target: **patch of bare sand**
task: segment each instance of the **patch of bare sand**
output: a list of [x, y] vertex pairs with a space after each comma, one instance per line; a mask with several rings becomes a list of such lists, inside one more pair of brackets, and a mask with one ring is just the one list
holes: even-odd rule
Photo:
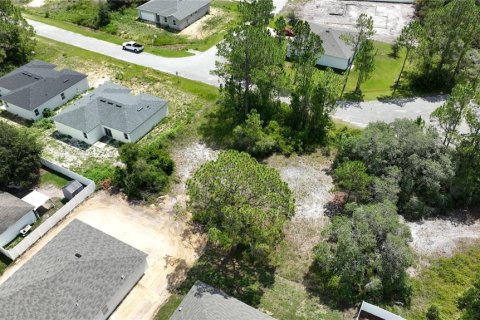
[[333, 196], [330, 191], [333, 187], [333, 182], [331, 176], [327, 174], [332, 162], [332, 157], [325, 157], [320, 151], [313, 154], [301, 156], [294, 155], [287, 157], [280, 155], [275, 155], [266, 160], [267, 164], [277, 169], [283, 180], [287, 182], [293, 193], [296, 203], [296, 216], [303, 218], [314, 218], [327, 219], [324, 214], [326, 205], [332, 200]]
[[37, 252], [73, 219], [78, 219], [136, 248], [148, 254], [148, 267], [144, 276], [128, 295], [109, 319], [152, 319], [158, 308], [169, 296], [169, 278], [179, 262], [187, 268], [191, 267], [198, 257], [205, 243], [204, 239], [191, 233], [189, 227], [182, 221], [175, 219], [173, 211], [174, 200], [166, 196], [161, 203], [147, 207], [134, 205], [117, 195], [112, 196], [105, 192], [101, 191], [96, 193], [51, 230], [11, 266], [0, 279], [1, 283], [33, 256]]
[[34, 0], [30, 2], [26, 5], [29, 7], [34, 7], [36, 8], [41, 7], [45, 4], [45, 0]]
[[413, 240], [411, 246], [417, 254], [428, 257], [449, 256], [454, 255], [456, 251], [466, 245], [470, 245], [480, 239], [480, 221], [476, 220], [464, 222], [457, 222], [447, 219], [433, 219], [416, 222], [408, 222], [406, 223], [410, 228]]
[[225, 11], [217, 8], [210, 8], [210, 13], [196, 21], [178, 33], [180, 35], [188, 37], [190, 39], [200, 40], [205, 38], [213, 34], [216, 30], [208, 27], [209, 22], [214, 19], [223, 18], [227, 19]]

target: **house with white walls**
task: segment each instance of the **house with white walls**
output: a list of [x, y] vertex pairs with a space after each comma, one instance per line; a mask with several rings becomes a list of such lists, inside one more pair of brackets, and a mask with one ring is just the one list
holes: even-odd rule
[[7, 74], [0, 78], [0, 100], [2, 100], [5, 106], [5, 110], [9, 112], [25, 119], [34, 121], [41, 118], [45, 109], [55, 110], [71, 99], [87, 90], [89, 86], [86, 75], [69, 69], [56, 70], [56, 65], [37, 60], [34, 60], [29, 63]]
[[158, 124], [168, 113], [168, 101], [143, 93], [132, 95], [130, 89], [110, 82], [106, 82], [91, 93], [86, 95], [72, 105], [67, 107], [52, 118], [59, 132], [89, 144], [93, 144], [104, 136], [126, 143], [137, 141]]

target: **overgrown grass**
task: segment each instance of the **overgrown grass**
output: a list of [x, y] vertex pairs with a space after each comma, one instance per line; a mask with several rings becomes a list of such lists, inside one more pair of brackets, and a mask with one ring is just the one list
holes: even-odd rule
[[393, 311], [408, 319], [424, 319], [426, 311], [433, 304], [437, 305], [441, 313], [442, 319], [458, 319], [460, 313], [456, 306], [456, 302], [458, 298], [472, 283], [476, 275], [480, 270], [480, 242], [475, 245], [463, 250], [452, 257], [435, 259], [432, 261], [430, 266], [422, 271], [419, 276], [413, 279], [413, 297], [410, 309], [397, 307]]
[[183, 299], [184, 295], [172, 294], [168, 299], [160, 308], [157, 313], [155, 317], [155, 320], [169, 320], [171, 316], [177, 308], [181, 303]]
[[221, 40], [229, 26], [237, 19], [237, 5], [227, 1], [212, 1], [211, 7], [218, 11], [217, 16], [206, 15], [203, 19], [204, 23], [202, 28], [198, 32], [199, 36], [190, 36], [171, 30], [166, 30], [138, 20], [138, 13], [136, 8], [126, 8], [122, 10], [110, 12], [110, 23], [106, 26], [96, 30], [94, 21], [98, 10], [95, 2], [88, 0], [77, 0], [72, 2], [60, 1], [49, 1], [41, 8], [24, 8], [24, 16], [28, 18], [87, 36], [114, 43], [119, 45], [127, 40], [135, 40], [145, 45], [145, 51], [165, 57], [181, 57], [193, 55], [186, 50], [192, 49], [202, 51], [209, 49]]
[[50, 171], [51, 170], [41, 169], [40, 176], [40, 185], [47, 185], [49, 184], [59, 188], [63, 188], [68, 182], [70, 179], [58, 173]]

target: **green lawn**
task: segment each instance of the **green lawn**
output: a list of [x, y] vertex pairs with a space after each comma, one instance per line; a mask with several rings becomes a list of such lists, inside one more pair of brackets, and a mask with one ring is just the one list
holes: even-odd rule
[[391, 310], [408, 319], [425, 319], [425, 313], [432, 304], [436, 304], [439, 308], [443, 319], [458, 319], [459, 315], [459, 311], [456, 306], [457, 299], [472, 283], [475, 277], [476, 273], [480, 272], [480, 242], [475, 245], [461, 251], [449, 258], [440, 258], [432, 260], [429, 267], [423, 270], [419, 276], [413, 279], [413, 297], [410, 309], [397, 307]]
[[47, 185], [49, 184], [59, 188], [63, 188], [70, 180], [69, 178], [62, 175], [58, 173], [45, 169], [41, 169], [40, 174], [40, 185]]
[[[375, 70], [370, 79], [365, 82], [361, 87], [363, 96], [363, 100], [373, 100], [378, 98], [391, 96], [393, 92], [392, 87], [398, 77], [403, 61], [405, 54], [402, 50], [398, 58], [394, 58], [390, 55], [391, 51], [391, 45], [386, 43], [375, 41], [374, 45], [377, 51], [377, 55], [375, 59]], [[358, 77], [358, 73], [354, 68], [348, 80], [345, 92], [344, 97], [354, 99], [356, 98], [353, 92], [355, 88]], [[408, 92], [403, 94], [408, 95]]]
[[183, 299], [183, 296], [181, 295], [176, 294], [172, 294], [168, 299], [160, 308], [157, 313], [155, 317], [155, 320], [169, 320], [171, 315], [172, 315], [178, 306], [179, 306]]
[[136, 8], [128, 8], [121, 11], [111, 11], [110, 15], [111, 21], [108, 25], [97, 30], [92, 28], [97, 11], [95, 4], [89, 0], [79, 0], [72, 2], [67, 2], [55, 0], [51, 0], [42, 7], [38, 8], [24, 8], [24, 17], [87, 36], [114, 43], [119, 45], [127, 40], [135, 40], [145, 45], [145, 51], [158, 55], [168, 57], [183, 57], [191, 55], [189, 49], [204, 51], [212, 47], [222, 39], [228, 27], [236, 20], [237, 14], [236, 4], [230, 1], [218, 0], [212, 2], [211, 14], [203, 18], [203, 26], [196, 32], [201, 35], [190, 36], [156, 27], [152, 25], [137, 20], [138, 14]]

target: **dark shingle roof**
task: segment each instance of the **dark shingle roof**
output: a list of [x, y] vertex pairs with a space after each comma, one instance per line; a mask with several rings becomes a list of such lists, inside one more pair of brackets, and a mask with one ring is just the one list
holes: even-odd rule
[[31, 111], [51, 99], [80, 81], [87, 77], [86, 75], [78, 72], [67, 69], [60, 71], [53, 70], [57, 66], [37, 60], [35, 60], [23, 66], [0, 78], [0, 87], [10, 90], [10, 92], [4, 95], [1, 99], [7, 102], [27, 110]]
[[247, 320], [273, 320], [273, 318], [250, 306], [234, 298], [229, 296], [222, 291], [212, 287], [198, 280], [193, 286], [170, 318], [170, 320]]
[[29, 212], [35, 208], [28, 203], [6, 192], [0, 192], [0, 234], [1, 234], [16, 222], [19, 220]]
[[136, 8], [137, 9], [156, 13], [161, 16], [167, 17], [172, 16], [180, 21], [211, 2], [208, 0], [152, 0]]
[[320, 36], [323, 42], [322, 44], [325, 52], [323, 54], [327, 55], [347, 59], [353, 56], [353, 48], [345, 43], [341, 38], [341, 34], [352, 34], [354, 33], [345, 30], [337, 29], [309, 22], [310, 27], [312, 32]]
[[146, 261], [146, 254], [84, 223], [75, 219], [0, 286], [0, 319], [40, 320], [45, 319], [92, 319], [101, 312], [104, 306], [118, 291], [137, 268]]
[[130, 93], [131, 89], [112, 83], [108, 82], [97, 88], [93, 93], [87, 95], [55, 116], [53, 120], [60, 123], [78, 130], [87, 133], [100, 125], [103, 125], [126, 133], [130, 133], [156, 113], [167, 105], [167, 101], [161, 99], [147, 94], [140, 94], [135, 96]]

